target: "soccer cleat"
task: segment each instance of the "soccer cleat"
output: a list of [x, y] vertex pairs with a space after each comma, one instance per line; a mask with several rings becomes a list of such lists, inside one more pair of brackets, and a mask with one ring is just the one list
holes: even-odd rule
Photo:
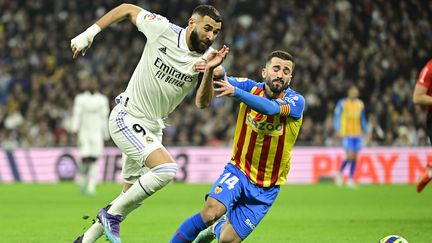
[[77, 239], [76, 239], [72, 242], [74, 243], [82, 243], [82, 242], [84, 235], [79, 236]]
[[422, 192], [425, 187], [432, 179], [430, 175], [432, 170], [430, 166], [428, 166], [421, 177], [417, 185], [417, 191], [418, 193]]
[[225, 215], [224, 215], [220, 218], [213, 224], [200, 232], [193, 242], [196, 243], [209, 243], [213, 241], [216, 237], [214, 230], [216, 225], [227, 220], [227, 216]]
[[104, 233], [109, 241], [112, 243], [121, 243], [120, 234], [120, 223], [122, 220], [122, 216], [120, 215], [113, 215], [109, 214], [105, 208], [103, 208], [98, 212], [98, 216], [97, 216], [103, 227]]
[[213, 231], [214, 231], [214, 229], [213, 225], [210, 226], [200, 232], [193, 242], [196, 243], [209, 243], [213, 241], [216, 237]]

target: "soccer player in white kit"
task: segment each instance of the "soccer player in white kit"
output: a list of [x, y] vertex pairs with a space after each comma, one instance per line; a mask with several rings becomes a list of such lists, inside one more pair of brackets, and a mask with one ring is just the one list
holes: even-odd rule
[[[138, 207], [144, 200], [169, 183], [175, 176], [177, 168], [174, 160], [161, 143], [162, 133], [164, 126], [163, 120], [197, 85], [199, 72], [206, 70], [206, 63], [221, 63], [230, 49], [224, 45], [219, 51], [215, 51], [210, 48], [221, 29], [222, 23], [220, 14], [215, 8], [209, 5], [201, 5], [195, 8], [186, 28], [182, 28], [170, 22], [164, 17], [153, 13], [131, 4], [122, 4], [107, 13], [85, 31], [70, 41], [73, 55], [75, 59], [81, 51], [83, 56], [91, 44], [96, 34], [114, 22], [127, 18], [148, 38], [141, 58], [131, 77], [126, 90], [116, 98], [117, 106], [112, 110], [109, 120], [109, 128], [111, 137], [122, 152], [123, 163], [122, 174], [124, 180], [123, 193], [106, 207], [101, 209], [98, 214], [99, 221], [94, 224], [81, 236], [77, 238], [74, 242], [95, 242], [104, 232], [110, 242], [120, 242], [120, 223], [130, 212]], [[208, 107], [213, 96], [213, 72], [205, 73], [197, 90], [195, 102], [198, 108]]]
[[72, 131], [77, 133], [78, 146], [79, 152], [81, 158], [80, 171], [81, 176], [80, 181], [81, 193], [89, 195], [95, 195], [96, 191], [96, 184], [98, 168], [97, 160], [102, 154], [104, 146], [104, 141], [109, 139], [108, 125], [109, 105], [108, 98], [96, 90], [98, 90], [98, 84], [96, 78], [89, 78], [84, 85], [85, 91], [77, 95], [75, 98], [73, 106], [72, 127]]

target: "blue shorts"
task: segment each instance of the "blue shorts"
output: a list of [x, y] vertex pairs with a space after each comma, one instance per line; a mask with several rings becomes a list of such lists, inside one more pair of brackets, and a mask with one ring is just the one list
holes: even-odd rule
[[346, 151], [354, 152], [358, 152], [362, 147], [362, 141], [361, 137], [344, 137], [343, 140], [343, 145]]
[[215, 182], [208, 195], [214, 198], [223, 204], [224, 204], [227, 209], [227, 216], [234, 229], [243, 241], [248, 236], [263, 218], [271, 207], [279, 192], [281, 186], [261, 187], [251, 183], [244, 173], [232, 164], [230, 162], [225, 168], [223, 172], [216, 182]]

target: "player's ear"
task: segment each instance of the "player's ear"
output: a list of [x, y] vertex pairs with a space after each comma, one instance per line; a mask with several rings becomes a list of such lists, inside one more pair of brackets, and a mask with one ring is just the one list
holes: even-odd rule
[[200, 18], [200, 16], [196, 14], [194, 15], [193, 15], [189, 18], [188, 25], [189, 27], [193, 29], [198, 22]]
[[267, 75], [267, 71], [266, 68], [262, 68], [262, 78], [265, 79]]
[[195, 23], [195, 18], [194, 17], [190, 17], [188, 21], [188, 27], [193, 28], [193, 27]]

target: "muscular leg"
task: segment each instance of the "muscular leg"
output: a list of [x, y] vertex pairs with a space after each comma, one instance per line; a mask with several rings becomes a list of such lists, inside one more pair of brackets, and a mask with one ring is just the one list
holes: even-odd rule
[[[201, 231], [212, 225], [217, 220], [226, 213], [226, 209], [224, 205], [217, 200], [209, 196], [206, 201], [205, 205], [201, 212], [194, 215], [189, 218], [182, 223], [170, 241], [170, 243], [178, 243], [189, 242], [195, 239]], [[198, 242], [207, 241], [202, 239]], [[210, 240], [215, 239], [213, 235]], [[203, 237], [207, 239], [207, 235]]]
[[129, 189], [122, 198], [115, 202], [108, 211], [109, 214], [116, 215], [120, 215], [124, 217], [130, 207], [144, 200], [166, 185], [174, 179], [176, 171], [176, 164], [171, 156], [165, 148], [160, 148], [150, 153], [145, 162], [145, 165], [151, 170], [140, 177]]
[[243, 241], [234, 229], [232, 225], [229, 221], [230, 220], [226, 220], [224, 224], [221, 226], [219, 239], [219, 243], [237, 243]]
[[201, 210], [200, 214], [203, 220], [206, 225], [211, 225], [222, 216], [226, 213], [226, 207], [220, 202], [212, 197], [208, 197], [205, 204], [204, 208]]

